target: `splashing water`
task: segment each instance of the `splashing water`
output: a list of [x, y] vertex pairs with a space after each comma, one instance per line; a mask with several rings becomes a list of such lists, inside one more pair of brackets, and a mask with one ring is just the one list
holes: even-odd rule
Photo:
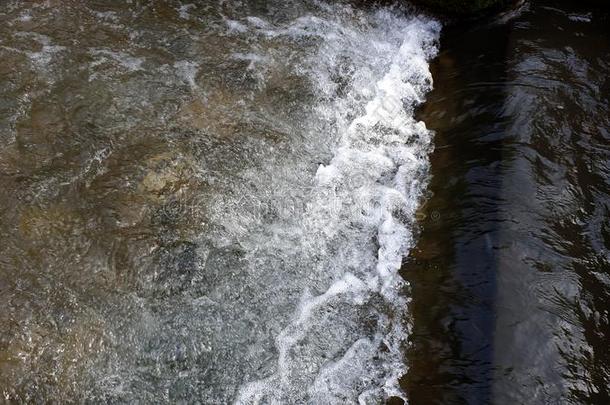
[[[73, 86], [111, 98], [122, 107], [96, 117], [96, 133], [133, 134], [143, 147], [141, 154], [133, 139], [120, 134], [89, 141], [91, 151], [78, 154], [88, 157], [77, 173], [64, 174], [63, 182], [89, 186], [36, 194], [47, 207], [68, 194], [114, 210], [116, 222], [98, 221], [98, 228], [82, 235], [93, 247], [82, 253], [78, 244], [60, 247], [65, 257], [90, 257], [90, 261], [53, 262], [53, 254], [42, 259], [54, 283], [71, 285], [71, 292], [96, 288], [94, 297], [74, 292], [70, 299], [88, 315], [67, 311], [81, 326], [68, 328], [76, 341], [90, 327], [81, 323], [96, 321], [96, 334], [87, 350], [67, 350], [56, 329], [41, 336], [42, 345], [55, 354], [54, 369], [60, 369], [61, 380], [48, 379], [36, 395], [124, 402], [198, 400], [204, 403], [375, 403], [392, 395], [402, 396], [397, 379], [405, 373], [404, 347], [409, 328], [408, 295], [398, 271], [413, 242], [414, 219], [426, 185], [431, 134], [412, 114], [432, 85], [427, 61], [435, 55], [440, 24], [398, 9], [357, 10], [349, 6], [320, 3], [292, 2], [262, 10], [255, 5], [180, 5], [169, 11], [114, 6], [114, 10], [93, 10], [84, 24], [110, 28], [130, 38], [130, 42], [99, 44], [99, 36], [84, 34], [78, 48], [64, 38], [45, 34], [43, 50], [29, 62], [41, 81], [39, 96], [58, 91], [58, 65], [82, 59], [83, 66], [70, 78]], [[15, 388], [3, 391], [8, 398], [36, 398], [31, 389], [48, 371], [40, 357], [20, 369], [24, 377], [18, 381], [5, 372], [0, 380]], [[120, 177], [131, 194], [121, 191], [113, 200], [142, 207], [141, 211], [85, 198], [96, 187], [107, 187]], [[31, 321], [3, 340], [11, 347], [23, 347], [33, 327]], [[44, 319], [45, 315], [21, 308], [9, 311], [14, 318]], [[42, 293], [37, 299], [42, 306], [65, 307]], [[20, 106], [9, 122], [18, 122], [29, 107]], [[64, 108], [77, 121], [79, 106]], [[22, 55], [15, 44], [3, 51]], [[20, 138], [18, 123], [7, 129]], [[10, 13], [21, 17], [24, 11], [15, 6]], [[57, 215], [85, 208], [65, 208]], [[53, 13], [70, 13], [68, 5]], [[27, 13], [52, 13], [38, 8]], [[56, 253], [57, 245], [44, 248]], [[64, 226], [81, 227], [79, 221]], [[47, 212], [40, 221], [51, 221]], [[173, 18], [161, 25], [160, 18]]]
[[[412, 223], [424, 186], [431, 137], [423, 124], [412, 119], [413, 106], [420, 102], [432, 83], [426, 62], [434, 53], [433, 45], [438, 29], [436, 23], [402, 19], [385, 9], [370, 16], [364, 27], [346, 27], [344, 18], [324, 20], [313, 17], [301, 18], [284, 28], [263, 30], [266, 36], [286, 36], [296, 41], [317, 32], [318, 48], [301, 69], [321, 95], [316, 115], [331, 126], [322, 133], [333, 142], [331, 162], [319, 166], [309, 192], [298, 196], [297, 200], [306, 202], [301, 212], [297, 212], [298, 224], [286, 217], [288, 224], [273, 230], [271, 235], [256, 235], [258, 248], [270, 249], [265, 255], [274, 256], [277, 252], [294, 263], [290, 267], [300, 269], [288, 282], [305, 287], [306, 293], [288, 324], [275, 339], [279, 355], [275, 372], [267, 378], [248, 384], [241, 390], [239, 402], [248, 403], [263, 399], [277, 402], [308, 399], [315, 403], [334, 402], [357, 398], [366, 403], [387, 395], [398, 395], [397, 379], [405, 371], [400, 346], [407, 333], [404, 327], [406, 300], [400, 293], [402, 282], [397, 274], [404, 256], [413, 242]], [[287, 176], [281, 189], [289, 189], [298, 179]], [[316, 264], [301, 271], [301, 263]]]

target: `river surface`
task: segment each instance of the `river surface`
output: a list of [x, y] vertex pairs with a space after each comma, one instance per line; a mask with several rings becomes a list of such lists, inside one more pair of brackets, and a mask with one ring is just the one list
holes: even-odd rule
[[436, 132], [429, 191], [432, 195], [425, 207], [426, 214], [418, 244], [402, 272], [411, 284], [413, 327], [409, 355], [411, 371], [403, 381], [412, 403], [527, 404], [609, 404], [610, 400], [610, 20], [609, 13], [572, 2], [539, 1], [526, 4], [517, 12], [473, 28], [447, 29], [442, 36], [440, 53], [431, 66], [435, 85], [418, 117]]
[[275, 1], [139, 2], [49, 0], [44, 2], [5, 2], [0, 17], [0, 396], [9, 403], [377, 404], [382, 403], [608, 403], [610, 381], [610, 117], [610, 19], [600, 10], [542, 1], [473, 28], [447, 28], [441, 37], [441, 24], [406, 7], [370, 7], [305, 0]]
[[376, 403], [391, 396], [404, 396], [397, 381], [407, 370], [404, 352], [409, 326], [407, 285], [397, 272], [413, 242], [415, 214], [425, 190], [432, 133], [412, 115], [433, 84], [427, 62], [436, 54], [440, 23], [399, 9], [360, 9], [314, 1], [155, 2], [61, 1], [7, 3], [1, 13], [1, 206], [0, 391], [5, 399], [19, 402], [166, 403]]

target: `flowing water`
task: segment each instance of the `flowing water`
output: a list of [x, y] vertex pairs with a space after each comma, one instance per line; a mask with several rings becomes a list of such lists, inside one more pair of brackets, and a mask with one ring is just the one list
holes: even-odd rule
[[433, 84], [427, 61], [435, 56], [440, 24], [402, 9], [361, 9], [312, 1], [157, 2], [61, 1], [7, 3], [0, 14], [1, 153], [0, 306], [0, 392], [5, 400], [21, 402], [165, 403], [376, 403], [391, 396], [403, 396], [397, 379], [406, 372], [404, 349], [409, 327], [408, 296], [398, 270], [413, 241], [414, 219], [426, 185], [431, 133], [412, 114]]
[[559, 1], [537, 1], [492, 22], [445, 30], [439, 46], [441, 24], [406, 7], [367, 7], [312, 0], [165, 2], [48, 0], [4, 2], [0, 12], [0, 318], [0, 396], [8, 403], [49, 403], [370, 404], [408, 400], [411, 404], [456, 403], [610, 403], [610, 78], [610, 20], [606, 11]]
[[431, 67], [435, 87], [418, 117], [436, 132], [429, 190], [433, 193], [426, 206], [427, 218], [411, 261], [405, 266], [404, 275], [413, 286], [411, 311], [414, 321], [409, 355], [410, 373], [403, 382], [413, 403], [579, 404], [609, 404], [610, 396], [610, 18], [607, 11], [570, 1], [540, 1], [527, 4], [518, 13], [478, 27], [447, 30], [442, 38], [440, 54]]

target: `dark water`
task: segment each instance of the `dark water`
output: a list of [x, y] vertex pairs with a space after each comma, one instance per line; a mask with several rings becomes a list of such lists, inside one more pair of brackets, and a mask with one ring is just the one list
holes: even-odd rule
[[532, 2], [510, 20], [469, 29], [457, 28], [444, 31], [439, 58], [432, 65], [435, 87], [420, 115], [430, 128], [437, 131], [432, 162], [433, 181], [420, 241], [403, 273], [412, 284], [414, 327], [409, 357], [411, 372], [402, 380], [412, 404], [451, 403], [547, 404], [564, 403], [610, 404], [610, 20], [607, 12], [569, 2]]

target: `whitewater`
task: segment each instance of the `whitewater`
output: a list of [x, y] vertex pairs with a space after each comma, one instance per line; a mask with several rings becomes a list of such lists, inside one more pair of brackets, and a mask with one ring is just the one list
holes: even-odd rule
[[[347, 4], [297, 0], [285, 2], [212, 2], [155, 7], [131, 3], [96, 6], [11, 5], [2, 52], [25, 72], [13, 81], [37, 80], [36, 91], [21, 95], [26, 86], [11, 88], [19, 103], [6, 123], [4, 156], [9, 156], [13, 143], [24, 136], [20, 119], [36, 112], [53, 144], [48, 151], [79, 162], [56, 170], [30, 194], [45, 211], [30, 210], [20, 219], [24, 241], [36, 245], [44, 272], [31, 277], [55, 287], [38, 291], [33, 305], [12, 307], [8, 316], [29, 320], [6, 340], [7, 358], [15, 358], [15, 370], [7, 374], [5, 397], [29, 400], [49, 398], [118, 403], [375, 404], [392, 396], [407, 398], [398, 381], [407, 372], [406, 352], [410, 330], [409, 287], [398, 273], [414, 244], [417, 231], [416, 214], [425, 197], [433, 135], [414, 115], [433, 85], [428, 63], [437, 53], [440, 24], [407, 7], [365, 8]], [[64, 114], [69, 127], [51, 120]], [[54, 230], [55, 239], [45, 236], [46, 229]], [[32, 164], [48, 162], [38, 157]]]

